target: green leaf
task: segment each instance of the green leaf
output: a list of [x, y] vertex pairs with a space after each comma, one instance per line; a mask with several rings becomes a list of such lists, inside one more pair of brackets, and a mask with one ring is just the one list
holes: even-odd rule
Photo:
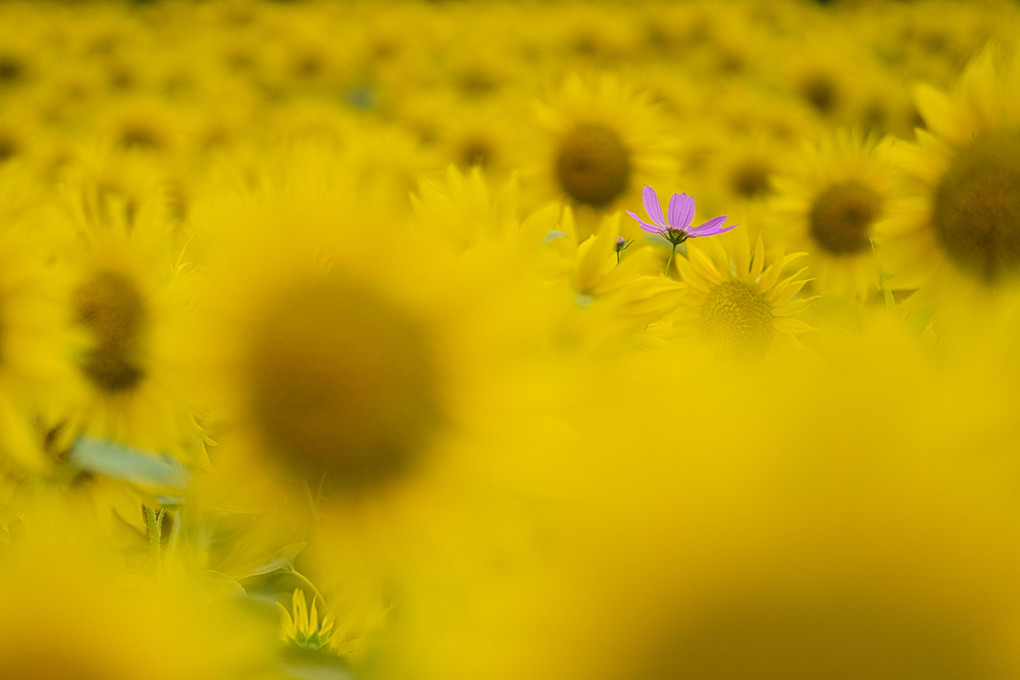
[[257, 564], [249, 565], [238, 570], [235, 576], [236, 580], [241, 580], [269, 574], [277, 571], [293, 569], [294, 563], [299, 553], [307, 546], [307, 542], [295, 542], [284, 546], [267, 556], [264, 561], [260, 560]]
[[188, 472], [178, 461], [167, 455], [127, 447], [111, 441], [87, 437], [80, 437], [75, 441], [70, 454], [71, 463], [82, 470], [146, 486], [163, 488], [170, 487], [182, 489], [186, 487], [189, 477]]
[[353, 676], [344, 661], [340, 658], [328, 652], [309, 650], [289, 646], [280, 662], [280, 667], [283, 676], [289, 680], [353, 680]]

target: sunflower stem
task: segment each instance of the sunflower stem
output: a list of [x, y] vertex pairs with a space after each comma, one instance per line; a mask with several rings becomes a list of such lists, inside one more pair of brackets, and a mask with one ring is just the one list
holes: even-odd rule
[[152, 559], [152, 563], [158, 575], [162, 569], [162, 522], [166, 512], [166, 508], [161, 508], [158, 512], [146, 506], [144, 508], [147, 525], [149, 540], [150, 554]]

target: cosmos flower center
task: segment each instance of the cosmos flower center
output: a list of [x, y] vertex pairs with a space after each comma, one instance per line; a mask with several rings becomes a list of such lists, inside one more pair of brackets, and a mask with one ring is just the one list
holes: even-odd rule
[[135, 283], [124, 273], [113, 270], [100, 270], [77, 288], [73, 299], [77, 322], [91, 333], [92, 345], [82, 358], [80, 367], [88, 379], [98, 388], [109, 393], [119, 393], [136, 387], [144, 377], [141, 358], [143, 339], [148, 317], [144, 300]]
[[982, 134], [958, 153], [935, 191], [932, 218], [936, 238], [950, 259], [962, 269], [991, 284], [1005, 274], [1014, 272], [1020, 264], [1020, 133], [1003, 131]]
[[766, 348], [772, 336], [774, 314], [768, 300], [752, 285], [739, 281], [726, 281], [714, 287], [703, 303], [701, 311], [701, 325], [708, 342], [727, 344], [738, 353], [758, 354]]
[[815, 242], [826, 252], [836, 256], [857, 254], [868, 248], [871, 228], [881, 214], [882, 202], [880, 195], [870, 186], [855, 180], [848, 180], [831, 184], [815, 196], [809, 214], [809, 231]]
[[565, 134], [560, 141], [555, 161], [556, 176], [563, 191], [576, 202], [598, 208], [608, 206], [626, 191], [632, 170], [630, 153], [619, 134], [609, 127], [599, 124], [582, 124], [574, 127]]
[[727, 678], [782, 678], [786, 680], [805, 680], [823, 678], [854, 680], [865, 678], [879, 680], [971, 678], [981, 680], [999, 676], [973, 637], [966, 634], [965, 624], [925, 611], [916, 611], [909, 603], [877, 601], [875, 597], [853, 600], [830, 594], [811, 599], [791, 595], [782, 601], [763, 600], [737, 601], [695, 616], [668, 645], [669, 653], [652, 659], [653, 669], [640, 677], [659, 679], [684, 677], [712, 680]]
[[321, 481], [326, 489], [349, 493], [369, 490], [400, 476], [417, 462], [439, 420], [436, 364], [425, 328], [388, 298], [356, 282], [337, 275], [306, 281], [283, 292], [264, 307], [249, 337], [246, 369], [251, 381], [247, 392], [249, 416], [267, 451], [288, 470], [317, 488]]

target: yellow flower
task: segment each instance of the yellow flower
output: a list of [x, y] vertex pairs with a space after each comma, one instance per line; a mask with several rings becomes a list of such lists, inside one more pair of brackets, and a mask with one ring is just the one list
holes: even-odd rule
[[[271, 630], [241, 615], [234, 601], [172, 582], [164, 582], [158, 590], [126, 570], [78, 536], [65, 536], [74, 521], [64, 518], [65, 527], [36, 522], [30, 527], [40, 533], [5, 551], [0, 566], [0, 605], [5, 613], [0, 622], [0, 664], [8, 678], [115, 680], [152, 679], [236, 680], [269, 677], [272, 646]], [[59, 624], [54, 622], [54, 612], [59, 612]]]
[[17, 165], [0, 168], [0, 462], [5, 469], [10, 460], [22, 472], [26, 469], [38, 472], [44, 467], [41, 455], [41, 434], [37, 430], [40, 419], [47, 420], [52, 414], [56, 400], [66, 387], [70, 375], [61, 364], [62, 346], [67, 339], [61, 321], [61, 276], [48, 265], [47, 231], [41, 227], [39, 210], [40, 192]]
[[[639, 244], [621, 235], [620, 214], [603, 218], [599, 231], [567, 251], [567, 272], [577, 301], [591, 316], [590, 322], [592, 339], [604, 334], [612, 347], [623, 337], [632, 342], [646, 340], [645, 331], [649, 325], [663, 320], [681, 303], [683, 287], [671, 278], [662, 276], [658, 249], [646, 243]], [[574, 242], [576, 230], [572, 211], [566, 209], [559, 225], [566, 235], [562, 238], [569, 244]]]
[[318, 594], [314, 597], [309, 608], [304, 591], [297, 587], [293, 592], [291, 611], [278, 602], [277, 604], [283, 615], [280, 634], [284, 641], [308, 649], [319, 650], [333, 645], [333, 634], [334, 620], [332, 616], [326, 615], [320, 619], [317, 607]]
[[189, 391], [187, 316], [189, 291], [186, 267], [173, 246], [172, 233], [159, 206], [151, 201], [136, 205], [109, 196], [95, 195], [87, 190], [69, 200], [68, 218], [58, 224], [66, 230], [60, 242], [66, 249], [59, 254], [69, 266], [65, 321], [74, 334], [73, 359], [80, 378], [59, 423], [64, 444], [83, 434], [116, 441], [143, 450], [170, 454], [187, 463], [204, 460], [201, 437], [191, 413], [195, 405]]
[[[281, 521], [301, 522], [311, 514], [332, 539], [326, 552], [346, 570], [360, 571], [356, 579], [376, 580], [380, 571], [406, 569], [435, 543], [456, 545], [465, 540], [464, 524], [486, 521], [487, 513], [453, 510], [493, 502], [487, 489], [500, 487], [500, 468], [523, 465], [519, 445], [511, 455], [504, 423], [516, 413], [540, 413], [555, 402], [560, 378], [551, 361], [564, 350], [549, 340], [551, 323], [539, 321], [573, 300], [549, 298], [544, 284], [522, 277], [518, 259], [501, 257], [498, 246], [450, 249], [439, 231], [444, 225], [412, 230], [402, 223], [379, 225], [375, 215], [359, 207], [342, 183], [321, 194], [304, 178], [286, 188], [233, 198], [218, 194], [196, 221], [204, 236], [222, 247], [209, 261], [201, 325], [217, 329], [198, 361], [217, 407], [210, 417], [217, 442], [217, 468], [210, 493], [234, 498], [233, 505], [275, 510]], [[542, 395], [532, 394], [535, 375], [548, 376]]]
[[675, 162], [671, 154], [673, 144], [665, 133], [658, 109], [648, 101], [647, 95], [635, 93], [619, 81], [607, 77], [589, 85], [576, 74], [567, 78], [550, 103], [539, 108], [540, 120], [548, 132], [546, 158], [540, 174], [546, 187], [545, 195], [550, 198], [560, 198], [575, 205], [597, 210], [610, 210], [628, 202], [637, 203], [643, 184], [659, 185], [670, 182], [675, 171]]
[[997, 288], [1015, 286], [1020, 277], [1020, 142], [1020, 97], [1016, 96], [1020, 79], [1020, 57], [1004, 67], [997, 65], [995, 49], [988, 49], [969, 64], [951, 97], [925, 85], [917, 90], [916, 101], [929, 129], [918, 131], [916, 143], [896, 146], [894, 159], [908, 176], [912, 198], [909, 207], [880, 225], [876, 238], [892, 286], [899, 289], [925, 287], [927, 296], [938, 298], [942, 290], [977, 301], [993, 299]]
[[[591, 447], [629, 455], [587, 456], [591, 484], [590, 513], [580, 513], [594, 530], [563, 531], [577, 542], [562, 568], [562, 592], [542, 604], [543, 615], [519, 616], [515, 624], [540, 639], [555, 630], [563, 648], [576, 650], [574, 671], [559, 669], [558, 678], [742, 678], [1012, 678], [1020, 660], [1012, 640], [1020, 606], [1013, 579], [1019, 564], [1017, 502], [1009, 481], [1015, 473], [1015, 375], [1002, 376], [1002, 361], [973, 360], [965, 354], [939, 355], [937, 371], [911, 347], [888, 337], [857, 360], [836, 368], [702, 366], [654, 353], [629, 370], [635, 379], [602, 381], [613, 400], [592, 414]], [[544, 612], [572, 606], [571, 626]], [[645, 427], [621, 429], [620, 422], [641, 422]], [[931, 418], [950, 410], [953, 418]]]
[[699, 339], [725, 354], [741, 358], [760, 357], [779, 348], [800, 346], [796, 336], [810, 330], [810, 326], [796, 317], [811, 300], [798, 295], [809, 279], [805, 275], [807, 267], [796, 269], [794, 265], [805, 253], [767, 252], [760, 237], [752, 249], [745, 231], [740, 227], [731, 234], [687, 244], [687, 256], [675, 258], [677, 269], [686, 288], [686, 295], [681, 307], [672, 317], [677, 336]]
[[819, 292], [863, 298], [877, 290], [879, 281], [879, 268], [871, 240], [875, 226], [893, 210], [894, 187], [890, 169], [881, 157], [882, 149], [874, 139], [862, 138], [854, 132], [842, 131], [827, 138], [815, 147], [807, 148], [796, 170], [775, 179], [777, 194], [768, 207], [768, 234], [797, 250], [806, 252]]

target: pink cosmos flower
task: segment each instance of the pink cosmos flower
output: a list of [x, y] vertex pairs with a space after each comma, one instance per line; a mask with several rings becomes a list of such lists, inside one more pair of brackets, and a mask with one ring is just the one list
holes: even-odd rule
[[695, 210], [694, 199], [685, 194], [673, 194], [668, 207], [668, 222], [664, 220], [662, 210], [656, 192], [651, 187], [646, 185], [643, 190], [643, 201], [645, 209], [653, 224], [646, 223], [633, 212], [627, 210], [627, 214], [637, 221], [645, 232], [661, 234], [675, 247], [689, 238], [714, 235], [728, 231], [738, 225], [722, 226], [728, 216], [715, 217], [696, 227], [690, 226]]

